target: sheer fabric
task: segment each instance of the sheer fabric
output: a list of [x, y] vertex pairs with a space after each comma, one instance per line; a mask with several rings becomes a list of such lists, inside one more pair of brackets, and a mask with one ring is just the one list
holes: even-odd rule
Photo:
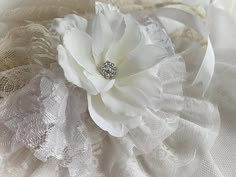
[[[87, 18], [95, 13], [94, 2], [73, 0], [65, 1], [56, 0], [39, 2], [27, 0], [19, 0], [14, 2], [2, 1], [0, 20], [0, 149], [0, 176], [9, 177], [44, 177], [48, 176], [57, 177], [140, 177], [201, 177], [221, 176], [230, 177], [235, 175], [234, 168], [235, 160], [234, 145], [235, 123], [234, 114], [235, 93], [234, 74], [235, 70], [233, 58], [234, 54], [234, 41], [228, 40], [222, 33], [220, 20], [227, 26], [229, 38], [234, 35], [235, 17], [215, 7], [219, 2], [208, 6], [208, 14], [204, 14], [201, 9], [195, 8], [191, 5], [200, 5], [205, 8], [208, 3], [199, 1], [194, 4], [189, 1], [184, 2], [191, 6], [190, 10], [192, 14], [200, 15], [203, 19], [207, 17], [209, 21], [209, 29], [217, 57], [217, 61], [215, 74], [205, 98], [200, 97], [197, 92], [198, 87], [191, 86], [191, 81], [200, 65], [196, 61], [203, 56], [205, 43], [195, 31], [175, 22], [150, 16], [148, 21], [137, 15], [135, 17], [140, 21], [159, 43], [167, 48], [172, 57], [161, 62], [158, 67], [158, 76], [160, 80], [161, 99], [157, 116], [145, 116], [140, 126], [130, 131], [122, 138], [113, 137], [98, 127], [89, 116], [85, 91], [66, 81], [62, 70], [56, 61], [58, 55], [56, 47], [60, 42], [60, 37], [52, 28], [52, 19], [61, 18], [68, 14], [77, 14]], [[157, 2], [151, 1], [108, 1], [120, 7], [125, 13], [140, 9], [145, 15], [145, 10], [156, 4], [155, 8], [165, 5], [169, 5], [170, 1]], [[220, 116], [222, 121], [220, 134], [217, 140], [220, 127]], [[164, 29], [162, 24], [169, 27]]]

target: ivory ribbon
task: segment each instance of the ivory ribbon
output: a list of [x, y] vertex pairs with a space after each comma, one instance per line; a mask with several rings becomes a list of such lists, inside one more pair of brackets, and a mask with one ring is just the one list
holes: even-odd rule
[[200, 18], [196, 17], [189, 13], [182, 10], [177, 9], [173, 8], [159, 8], [156, 14], [159, 16], [161, 16], [175, 20], [179, 22], [196, 30], [204, 39], [208, 41], [208, 43], [205, 55], [203, 59], [200, 67], [195, 78], [192, 83], [193, 87], [194, 86], [198, 84], [201, 84], [202, 88], [202, 96], [204, 96], [209, 86], [213, 76], [215, 68], [215, 55], [210, 38], [208, 32], [207, 28], [201, 20]]

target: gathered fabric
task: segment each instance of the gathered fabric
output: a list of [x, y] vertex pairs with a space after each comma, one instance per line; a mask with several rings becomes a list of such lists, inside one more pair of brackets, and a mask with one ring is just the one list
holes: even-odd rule
[[[0, 8], [0, 176], [9, 177], [147, 177], [208, 177], [211, 172], [213, 177], [233, 177], [233, 172], [218, 166], [226, 161], [226, 157], [221, 157], [224, 151], [223, 142], [232, 142], [235, 122], [233, 118], [235, 98], [234, 94], [235, 86], [234, 82], [235, 62], [231, 59], [234, 54], [233, 45], [222, 36], [218, 36], [219, 25], [212, 19], [218, 12], [224, 14], [223, 10], [217, 9], [212, 3], [183, 1], [170, 2], [164, 1], [158, 4], [154, 1], [106, 1], [98, 2], [82, 0], [54, 0], [48, 1], [18, 0], [14, 3], [1, 1], [6, 8]], [[194, 29], [182, 23], [158, 15], [156, 10], [165, 6], [178, 8], [198, 17], [204, 22], [208, 18], [210, 37], [216, 58], [214, 72], [202, 96], [202, 84], [192, 84], [201, 67], [207, 48], [207, 41]], [[117, 72], [109, 80], [99, 69], [108, 60], [117, 67]], [[218, 17], [235, 22], [231, 15]], [[228, 158], [233, 153], [229, 150], [225, 153]]]

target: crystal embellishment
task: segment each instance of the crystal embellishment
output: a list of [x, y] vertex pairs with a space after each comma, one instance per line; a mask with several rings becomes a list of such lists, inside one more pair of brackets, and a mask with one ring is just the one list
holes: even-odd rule
[[105, 79], [110, 80], [115, 78], [117, 72], [117, 68], [114, 63], [110, 62], [111, 61], [107, 61], [102, 65], [101, 65], [100, 69], [100, 73], [102, 74]]

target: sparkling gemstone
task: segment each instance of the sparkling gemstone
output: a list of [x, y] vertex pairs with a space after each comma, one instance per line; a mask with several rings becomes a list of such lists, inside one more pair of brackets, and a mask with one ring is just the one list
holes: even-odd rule
[[105, 79], [110, 80], [115, 78], [117, 72], [117, 68], [114, 63], [110, 62], [111, 61], [107, 61], [102, 65], [100, 67], [100, 72], [103, 76]]

